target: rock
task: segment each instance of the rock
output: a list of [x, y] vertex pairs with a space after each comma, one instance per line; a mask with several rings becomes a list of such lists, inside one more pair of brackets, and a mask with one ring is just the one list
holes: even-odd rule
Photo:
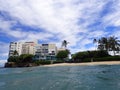
[[5, 69], [7, 67], [17, 67], [16, 63], [14, 62], [9, 62], [5, 63], [5, 67], [4, 65]]
[[3, 67], [7, 68], [11, 68], [14, 67], [12, 68], [17, 67], [28, 67], [39, 66], [37, 64], [33, 63], [18, 63], [12, 62], [8, 62], [4, 64], [6, 65]]

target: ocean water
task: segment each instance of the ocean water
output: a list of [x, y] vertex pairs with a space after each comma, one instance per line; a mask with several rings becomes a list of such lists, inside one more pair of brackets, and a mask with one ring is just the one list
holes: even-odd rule
[[120, 90], [120, 65], [98, 65], [96, 66], [63, 66], [47, 67], [38, 66], [40, 67], [19, 68], [0, 68], [0, 90]]

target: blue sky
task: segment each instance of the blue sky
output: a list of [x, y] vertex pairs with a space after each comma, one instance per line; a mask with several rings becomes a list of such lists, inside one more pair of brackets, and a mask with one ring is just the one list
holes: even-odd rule
[[93, 38], [99, 38], [103, 36], [112, 36], [114, 35], [120, 39], [120, 0], [0, 0], [0, 60], [6, 60], [8, 56], [9, 46], [9, 42], [14, 41], [31, 41], [37, 39], [41, 43], [56, 43], [57, 46], [60, 47], [63, 40], [66, 40], [71, 43], [68, 46], [72, 53], [80, 51], [89, 50], [94, 50], [95, 48], [93, 44]]

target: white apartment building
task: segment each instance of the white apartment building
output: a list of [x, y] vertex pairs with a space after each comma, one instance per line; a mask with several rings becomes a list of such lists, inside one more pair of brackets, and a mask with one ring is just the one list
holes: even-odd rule
[[14, 56], [15, 55], [15, 51], [17, 51], [18, 54], [16, 55], [27, 54], [31, 54], [35, 55], [35, 59], [38, 60], [47, 60], [45, 59], [49, 60], [54, 59], [57, 53], [57, 48], [55, 44], [39, 44], [35, 41], [30, 41], [32, 42], [12, 42], [10, 43], [9, 52], [9, 56]]
[[21, 55], [22, 53], [21, 48], [22, 50], [22, 44], [24, 43], [20, 42], [10, 42], [9, 51], [9, 56], [13, 56], [15, 51], [17, 51], [18, 55]]
[[37, 44], [37, 42], [35, 41], [31, 41], [33, 42], [10, 42], [9, 51], [9, 56], [14, 56], [14, 52], [17, 51], [18, 55], [25, 54], [31, 54], [35, 55], [35, 47]]

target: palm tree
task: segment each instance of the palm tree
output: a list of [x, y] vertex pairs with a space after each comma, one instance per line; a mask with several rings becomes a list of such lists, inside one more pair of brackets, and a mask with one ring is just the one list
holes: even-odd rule
[[13, 53], [13, 56], [18, 56], [18, 53], [16, 49]]
[[[103, 37], [98, 40], [98, 49], [101, 50], [106, 50], [107, 52], [112, 51], [113, 51], [113, 52], [115, 56], [115, 52], [116, 50], [119, 54], [120, 48], [120, 42], [117, 37], [113, 36], [110, 37], [106, 38], [108, 37]], [[96, 39], [94, 39], [94, 42], [96, 42]]]
[[103, 37], [102, 40], [104, 48], [104, 50], [108, 51], [109, 47], [109, 42], [107, 38], [105, 37]]
[[108, 51], [109, 49], [109, 43], [107, 38], [106, 37], [102, 37], [102, 38], [98, 40], [98, 45], [99, 43], [98, 48], [100, 50], [104, 50]]
[[67, 42], [65, 39], [62, 43], [62, 47], [66, 48], [68, 43], [70, 42]]
[[112, 50], [115, 56], [115, 51], [119, 52], [120, 48], [120, 42], [117, 37], [113, 36], [112, 36], [107, 39], [109, 39], [109, 43], [110, 45], [109, 50]]
[[104, 44], [102, 39], [99, 39], [98, 42], [98, 49], [100, 50], [104, 50]]
[[116, 49], [117, 53], [119, 53], [120, 51], [120, 47], [119, 45]]
[[98, 39], [94, 39], [93, 42], [95, 45], [95, 49], [96, 51], [98, 41], [96, 40]]

